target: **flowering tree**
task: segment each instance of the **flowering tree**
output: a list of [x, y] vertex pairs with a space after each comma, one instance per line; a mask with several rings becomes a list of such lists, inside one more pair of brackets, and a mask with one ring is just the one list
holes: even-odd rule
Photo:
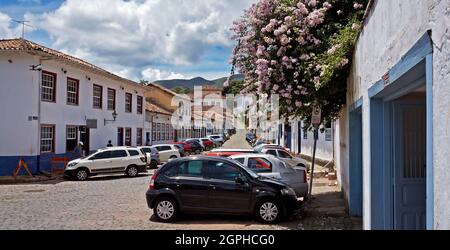
[[238, 42], [232, 58], [233, 64], [246, 77], [243, 92], [253, 92], [280, 95], [280, 114], [286, 117], [291, 116], [300, 117], [308, 122], [312, 112], [312, 105], [314, 101], [321, 106], [323, 117], [327, 119], [335, 119], [346, 100], [346, 79], [355, 43], [360, 29], [365, 7], [369, 0], [330, 0], [326, 1], [316, 0], [261, 0], [245, 11], [241, 19], [234, 22], [232, 29], [234, 33], [232, 38]]

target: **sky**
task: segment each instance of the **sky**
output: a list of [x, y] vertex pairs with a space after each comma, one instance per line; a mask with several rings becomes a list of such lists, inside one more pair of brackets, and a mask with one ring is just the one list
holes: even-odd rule
[[233, 21], [242, 16], [244, 10], [257, 0], [0, 0], [0, 39], [21, 37], [22, 27], [13, 20], [28, 20], [31, 27], [26, 27], [25, 38], [32, 41], [83, 59], [121, 76], [137, 81], [142, 79], [150, 81], [170, 79], [187, 79], [200, 76], [210, 80], [230, 75], [230, 67], [229, 61], [235, 42], [229, 39], [230, 33], [229, 29]]

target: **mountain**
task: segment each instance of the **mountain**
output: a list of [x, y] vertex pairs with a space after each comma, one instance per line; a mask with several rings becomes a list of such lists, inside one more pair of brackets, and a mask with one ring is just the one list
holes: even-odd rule
[[[192, 90], [194, 89], [194, 86], [199, 86], [208, 85], [223, 88], [223, 84], [227, 79], [229, 77], [224, 77], [213, 80], [207, 80], [201, 77], [194, 77], [196, 78], [188, 79], [182, 79], [164, 80], [154, 82], [164, 87], [169, 89], [173, 89], [177, 87], [186, 88]], [[238, 74], [233, 77], [233, 79], [243, 80], [244, 79], [243, 75]]]

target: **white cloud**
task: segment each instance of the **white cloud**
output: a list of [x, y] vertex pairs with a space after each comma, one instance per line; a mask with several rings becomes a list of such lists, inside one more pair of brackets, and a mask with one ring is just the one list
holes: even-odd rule
[[160, 80], [175, 79], [187, 79], [187, 77], [181, 74], [173, 72], [165, 71], [157, 69], [152, 68], [148, 68], [142, 71], [142, 73], [143, 79], [151, 82]]
[[[233, 21], [242, 15], [244, 9], [257, 0], [229, 0], [225, 1], [209, 0], [128, 0], [101, 0], [97, 1], [87, 0], [68, 0], [55, 10], [40, 14], [26, 14], [25, 19], [32, 21], [33, 25], [46, 31], [53, 42], [53, 47], [84, 59], [109, 69], [119, 67], [121, 72], [131, 73], [132, 79], [144, 78], [143, 71], [151, 65], [161, 64], [186, 66], [202, 62], [202, 57], [207, 49], [213, 46], [231, 47], [234, 43], [229, 40], [229, 29]], [[165, 75], [161, 70], [161, 78]], [[155, 72], [152, 77], [158, 77]]]
[[0, 39], [3, 38], [12, 38], [13, 36], [13, 32], [11, 28], [10, 27], [12, 19], [7, 15], [1, 12], [0, 13]]

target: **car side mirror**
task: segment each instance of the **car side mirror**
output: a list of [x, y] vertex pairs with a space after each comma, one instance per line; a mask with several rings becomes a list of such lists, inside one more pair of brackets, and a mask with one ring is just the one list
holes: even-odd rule
[[245, 180], [240, 176], [237, 176], [235, 179], [235, 181], [236, 183], [241, 185], [245, 184]]

